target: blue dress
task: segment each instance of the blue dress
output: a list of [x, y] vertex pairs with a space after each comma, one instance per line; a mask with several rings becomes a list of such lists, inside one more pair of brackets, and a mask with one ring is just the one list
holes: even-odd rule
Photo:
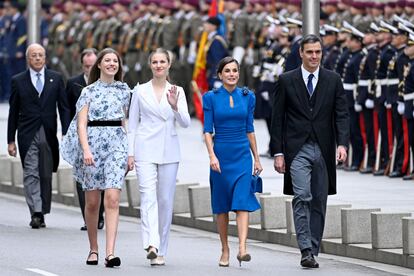
[[88, 86], [83, 89], [76, 105], [76, 114], [69, 127], [67, 133], [63, 139], [61, 145], [61, 152], [63, 159], [73, 166], [74, 179], [82, 185], [83, 190], [88, 191], [92, 190], [121, 189], [124, 181], [127, 163], [127, 135], [124, 127], [87, 127], [87, 133], [89, 146], [94, 158], [95, 166], [85, 166], [83, 160], [83, 153], [79, 141], [77, 129], [77, 119], [79, 111], [86, 105], [89, 105], [88, 114], [88, 121], [100, 121], [111, 120], [116, 121], [125, 119], [125, 114], [129, 105], [130, 90], [126, 83], [118, 81], [108, 84], [98, 79], [97, 81]]
[[[212, 208], [214, 214], [226, 213], [230, 211], [235, 211], [239, 210], [251, 212], [261, 208], [254, 194], [251, 190], [251, 183], [253, 167], [249, 141], [246, 133], [254, 132], [253, 122], [253, 118], [255, 103], [255, 98], [254, 93], [245, 88], [237, 88], [230, 93], [223, 86], [218, 89], [207, 92], [203, 97], [204, 125], [204, 132], [214, 133], [214, 152], [219, 161], [221, 173], [216, 172], [210, 169], [210, 181]], [[230, 94], [233, 97], [234, 106], [230, 108]]]

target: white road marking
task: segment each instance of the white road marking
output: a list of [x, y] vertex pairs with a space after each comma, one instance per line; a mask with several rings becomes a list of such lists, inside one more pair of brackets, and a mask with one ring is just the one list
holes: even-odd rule
[[47, 276], [57, 276], [59, 275], [49, 272], [39, 269], [35, 268], [26, 268], [26, 270], [42, 275]]

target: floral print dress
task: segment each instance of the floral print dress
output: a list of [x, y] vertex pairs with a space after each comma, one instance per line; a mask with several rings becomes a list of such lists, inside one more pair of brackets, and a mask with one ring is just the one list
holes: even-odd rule
[[61, 151], [63, 159], [73, 166], [74, 179], [81, 184], [84, 191], [97, 190], [103, 190], [111, 188], [121, 189], [123, 184], [127, 166], [127, 136], [124, 126], [99, 126], [87, 127], [88, 143], [92, 154], [94, 158], [95, 166], [86, 166], [83, 161], [83, 151], [80, 144], [77, 129], [77, 120], [78, 114], [84, 106], [88, 105], [88, 121], [119, 121], [125, 119], [127, 110], [129, 105], [130, 89], [125, 83], [118, 81], [109, 84], [99, 80], [83, 89], [76, 105], [76, 114], [70, 125], [66, 135], [63, 139], [61, 146]]

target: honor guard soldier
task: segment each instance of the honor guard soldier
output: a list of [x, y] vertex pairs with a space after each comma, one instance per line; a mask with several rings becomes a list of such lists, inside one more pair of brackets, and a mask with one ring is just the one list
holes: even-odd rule
[[394, 29], [391, 45], [397, 49], [389, 64], [387, 77], [388, 81], [387, 92], [387, 104], [392, 104], [392, 120], [394, 139], [394, 148], [389, 177], [402, 177], [407, 171], [409, 159], [408, 133], [406, 120], [403, 119], [404, 110], [404, 106], [401, 88], [403, 87], [404, 72], [404, 68], [409, 62], [409, 57], [404, 52], [408, 40], [408, 36], [411, 31], [400, 22], [401, 18], [397, 16], [396, 20], [398, 28]]
[[11, 78], [10, 73], [10, 69], [8, 63], [8, 56], [6, 46], [6, 32], [10, 23], [10, 17], [6, 15], [6, 10], [3, 2], [0, 2], [0, 77], [1, 75], [0, 82], [0, 103], [8, 101], [10, 93], [10, 82]]
[[207, 62], [206, 67], [207, 73], [208, 89], [211, 90], [215, 88], [217, 89], [221, 87], [222, 83], [218, 77], [216, 73], [218, 64], [220, 60], [229, 55], [227, 43], [223, 37], [217, 33], [217, 31], [221, 24], [221, 21], [216, 17], [209, 17], [203, 26], [204, 30], [208, 35], [208, 40], [205, 46], [204, 50], [206, 54], [206, 60]]
[[27, 44], [27, 22], [25, 17], [21, 12], [23, 8], [21, 4], [17, 1], [12, 0], [10, 3], [9, 14], [11, 18], [9, 29], [7, 33], [6, 46], [7, 51], [8, 49], [8, 58], [11, 77], [25, 70], [26, 68], [26, 60], [25, 55]]
[[324, 68], [331, 70], [333, 70], [337, 59], [339, 54], [340, 54], [340, 50], [337, 44], [337, 38], [339, 31], [339, 29], [333, 26], [326, 24], [322, 26], [325, 33], [322, 37], [324, 46], [324, 52], [322, 60], [322, 64]]
[[365, 142], [365, 159], [366, 161], [364, 165], [360, 170], [361, 173], [372, 173], [375, 165], [376, 151], [376, 138], [378, 135], [378, 123], [374, 124], [374, 117], [377, 123], [377, 115], [374, 111], [374, 100], [375, 92], [373, 88], [376, 76], [376, 63], [379, 53], [376, 42], [376, 34], [379, 30], [377, 25], [373, 22], [372, 22], [368, 31], [365, 35], [363, 41], [364, 46], [363, 55], [360, 66], [360, 75], [358, 83], [356, 102], [362, 107], [362, 110], [366, 141]]
[[[257, 119], [264, 119], [266, 122], [267, 129], [270, 135], [271, 125], [272, 103], [273, 103], [274, 95], [277, 91], [275, 89], [277, 80], [284, 70], [286, 59], [289, 53], [289, 48], [290, 44], [288, 38], [289, 31], [287, 27], [273, 24], [268, 29], [268, 38], [266, 42], [267, 49], [265, 50], [263, 58], [260, 64], [259, 71], [257, 75], [258, 81], [258, 85], [256, 88], [256, 106], [254, 116]], [[273, 158], [270, 154], [270, 140], [269, 142], [269, 147], [266, 152], [260, 155], [264, 157]], [[282, 29], [279, 32], [277, 28]]]
[[377, 35], [377, 39], [380, 53], [377, 60], [377, 70], [375, 84], [375, 107], [378, 113], [378, 118], [380, 134], [380, 147], [377, 151], [377, 155], [376, 160], [377, 164], [375, 173], [373, 174], [377, 176], [380, 175], [388, 174], [390, 167], [390, 157], [392, 153], [392, 129], [391, 106], [386, 101], [387, 75], [388, 67], [391, 60], [395, 53], [395, 48], [391, 44], [392, 37], [391, 30], [396, 28], [383, 21], [380, 21], [379, 31]]
[[289, 41], [291, 45], [291, 50], [286, 60], [285, 71], [286, 72], [290, 71], [295, 69], [302, 64], [302, 62], [299, 51], [300, 45], [300, 41], [302, 38], [301, 32], [302, 22], [299, 20], [291, 18], [286, 18], [287, 22], [286, 26], [289, 28]]
[[363, 56], [362, 53], [362, 41], [365, 35], [353, 26], [346, 22], [345, 21], [343, 27], [350, 31], [351, 37], [348, 42], [349, 55], [344, 67], [343, 76], [342, 74], [344, 91], [347, 97], [348, 111], [350, 119], [350, 139], [352, 150], [352, 160], [346, 170], [351, 171], [358, 171], [362, 164], [363, 158], [363, 142], [360, 125], [360, 112], [362, 111], [362, 107], [355, 101], [357, 86], [359, 78], [360, 64]]
[[[342, 76], [344, 68], [345, 63], [348, 59], [349, 54], [348, 43], [349, 40], [351, 35], [350, 34], [349, 30], [343, 27], [341, 27], [338, 36], [338, 42], [340, 45], [340, 55], [339, 53], [336, 63], [335, 61], [334, 71], [340, 75], [341, 76]], [[347, 22], [348, 21], [344, 21], [343, 23]]]
[[[410, 58], [410, 62], [405, 66], [403, 74], [404, 76], [404, 85], [403, 94], [405, 108], [404, 109], [404, 116], [407, 121], [408, 127], [408, 133], [409, 143], [411, 151], [411, 163], [412, 159], [414, 150], [414, 105], [413, 107], [414, 99], [414, 34], [410, 33], [407, 46], [404, 52]], [[412, 180], [414, 176], [414, 168], [411, 168], [410, 175], [404, 176], [403, 180]]]

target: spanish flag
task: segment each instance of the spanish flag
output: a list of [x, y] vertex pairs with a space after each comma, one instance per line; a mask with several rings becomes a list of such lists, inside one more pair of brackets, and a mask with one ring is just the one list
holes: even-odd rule
[[[193, 73], [192, 81], [193, 97], [193, 101], [195, 110], [195, 114], [198, 119], [203, 123], [202, 95], [208, 91], [208, 85], [206, 73], [206, 56], [205, 47], [207, 43], [207, 39], [208, 35], [206, 32], [203, 32], [200, 39], [199, 44], [196, 61]], [[217, 17], [221, 20], [222, 24], [217, 33], [224, 35], [225, 29], [224, 19], [223, 12], [224, 0], [212, 0], [209, 12], [209, 17]]]

